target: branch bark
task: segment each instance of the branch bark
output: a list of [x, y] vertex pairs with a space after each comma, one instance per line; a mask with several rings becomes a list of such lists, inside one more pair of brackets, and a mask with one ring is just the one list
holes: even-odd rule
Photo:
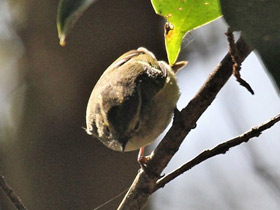
[[229, 46], [229, 53], [231, 56], [234, 63], [233, 68], [233, 74], [240, 85], [244, 87], [253, 95], [254, 95], [254, 92], [250, 85], [245, 80], [241, 78], [240, 69], [241, 71], [241, 64], [238, 53], [236, 49], [233, 32], [230, 27], [225, 34], [227, 37], [228, 42]]
[[154, 189], [154, 191], [158, 190], [158, 189], [163, 187], [169, 182], [190, 169], [204, 161], [215, 156], [220, 154], [224, 154], [231, 148], [241, 144], [247, 142], [254, 137], [257, 137], [261, 135], [264, 130], [268, 129], [274, 125], [276, 123], [280, 121], [280, 114], [278, 114], [278, 115], [274, 117], [267, 122], [255, 127], [239, 136], [224, 142], [211, 149], [206, 150], [201, 153], [191, 160], [180, 167], [169, 174], [158, 180]]
[[[233, 62], [230, 54], [227, 54], [216, 68], [210, 75], [202, 87], [186, 107], [179, 112], [175, 114], [174, 120], [172, 126], [163, 139], [151, 155], [147, 165], [147, 171], [153, 172], [153, 176], [147, 174], [140, 170], [126, 195], [118, 209], [121, 210], [140, 209], [144, 207], [149, 197], [154, 191], [157, 181], [160, 177], [160, 175], [171, 159], [178, 150], [181, 144], [190, 131], [196, 126], [196, 122], [213, 101], [218, 93], [230, 77], [232, 73]], [[250, 54], [251, 50], [249, 46], [240, 38], [235, 45], [240, 58], [240, 62], [243, 62], [246, 57]]]
[[4, 177], [2, 176], [0, 176], [0, 187], [6, 195], [11, 201], [13, 203], [17, 210], [27, 210], [20, 199], [15, 193], [11, 187], [6, 183]]

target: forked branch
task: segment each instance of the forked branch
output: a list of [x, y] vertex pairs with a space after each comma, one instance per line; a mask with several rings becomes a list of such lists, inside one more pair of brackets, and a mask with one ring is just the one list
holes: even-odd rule
[[[144, 207], [150, 195], [153, 193], [160, 175], [171, 159], [178, 150], [181, 144], [190, 131], [195, 127], [197, 121], [214, 100], [216, 96], [232, 74], [232, 67], [234, 64], [231, 55], [228, 53], [218, 65], [214, 71], [210, 75], [202, 87], [186, 107], [175, 115], [172, 126], [163, 139], [151, 155], [151, 157], [147, 165], [147, 170], [151, 171], [158, 176], [148, 176], [141, 170], [140, 170], [126, 195], [118, 209], [121, 210], [140, 209]], [[239, 55], [240, 63], [250, 54], [251, 50], [241, 37], [236, 44], [236, 49]]]

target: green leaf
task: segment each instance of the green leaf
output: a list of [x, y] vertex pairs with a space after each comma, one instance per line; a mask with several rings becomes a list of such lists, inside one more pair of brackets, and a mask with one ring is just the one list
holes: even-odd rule
[[262, 0], [264, 1], [258, 0], [259, 1], [253, 0], [236, 0], [232, 1], [226, 0], [221, 0], [221, 9], [223, 14], [226, 21], [234, 31], [242, 31], [242, 35], [248, 44], [253, 48], [257, 50], [263, 62], [267, 69], [271, 73], [279, 88], [280, 86], [280, 60], [279, 62], [280, 54], [280, 0]]
[[175, 63], [179, 54], [182, 40], [186, 33], [192, 30], [210, 22], [221, 16], [218, 2], [220, 1], [216, 0], [151, 0], [153, 6], [156, 13], [166, 18], [169, 23], [166, 27], [167, 29], [165, 35], [165, 44], [169, 62], [171, 65]]
[[95, 0], [60, 0], [58, 7], [57, 16], [57, 24], [58, 36], [60, 41], [60, 45], [63, 46], [65, 45], [65, 41], [66, 37], [69, 33], [78, 19], [83, 13]]

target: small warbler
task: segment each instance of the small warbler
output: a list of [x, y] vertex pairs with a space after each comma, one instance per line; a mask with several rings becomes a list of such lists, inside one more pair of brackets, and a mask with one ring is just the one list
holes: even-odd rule
[[170, 122], [179, 97], [179, 90], [175, 76], [176, 71], [186, 65], [187, 62], [179, 62], [170, 67], [165, 61], [158, 61], [152, 53], [143, 47], [141, 47], [136, 50], [132, 50], [124, 54], [120, 57], [108, 67], [98, 81], [93, 89], [87, 106], [86, 115], [86, 132], [98, 138], [103, 144], [112, 149], [118, 151], [130, 151], [142, 148], [154, 141], [164, 130]]

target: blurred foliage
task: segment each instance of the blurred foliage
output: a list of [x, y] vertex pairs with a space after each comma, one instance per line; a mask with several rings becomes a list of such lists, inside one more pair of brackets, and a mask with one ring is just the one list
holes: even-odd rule
[[[179, 54], [182, 40], [186, 33], [215, 19], [220, 16], [218, 0], [207, 0], [209, 1], [201, 0], [189, 0], [185, 1], [175, 0], [177, 1], [171, 0], [160, 1], [158, 0], [151, 0], [153, 6], [156, 13], [166, 18], [169, 22], [168, 28], [168, 33], [165, 34], [165, 38], [166, 48], [168, 59], [170, 64], [174, 64]], [[77, 1], [73, 0], [60, 0], [58, 9], [57, 18], [57, 23], [58, 33], [61, 46], [65, 45], [65, 40], [67, 35], [70, 31], [77, 20], [91, 3], [96, 2], [93, 0], [81, 0]]]
[[65, 41], [66, 37], [74, 25], [77, 20], [82, 14], [95, 0], [60, 0], [58, 7], [57, 16], [57, 26], [58, 34], [61, 46], [63, 46], [67, 43]]
[[15, 137], [20, 123], [20, 118], [22, 111], [22, 104], [24, 100], [24, 85], [21, 80], [21, 73], [23, 72], [18, 72], [18, 62], [22, 57], [24, 53], [24, 49], [19, 37], [17, 36], [14, 23], [17, 22], [17, 17], [23, 14], [15, 8], [11, 9], [11, 7], [8, 2], [5, 0], [0, 2], [0, 108], [0, 142], [2, 142]]

